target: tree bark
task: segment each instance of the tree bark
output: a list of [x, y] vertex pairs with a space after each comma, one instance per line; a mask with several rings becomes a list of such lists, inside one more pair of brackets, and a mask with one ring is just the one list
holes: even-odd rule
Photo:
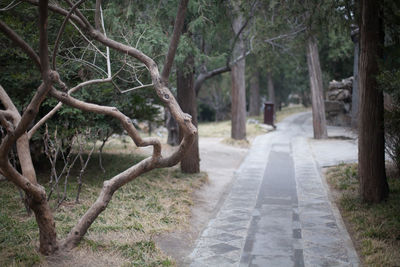
[[[193, 55], [189, 55], [185, 60], [184, 64], [177, 69], [177, 99], [178, 103], [181, 107], [183, 112], [185, 112], [192, 116], [192, 123], [197, 127], [198, 123], [197, 118], [197, 112], [196, 93], [194, 87], [194, 60]], [[196, 136], [195, 140], [183, 158], [181, 162], [181, 171], [184, 173], [196, 173], [200, 172], [200, 162], [199, 151], [198, 136]], [[180, 134], [180, 139], [184, 138]]]
[[[236, 62], [231, 66], [231, 80], [232, 84], [231, 93], [232, 100], [231, 107], [231, 117], [232, 122], [231, 131], [231, 137], [237, 140], [241, 140], [246, 138], [246, 106], [245, 83], [245, 57], [244, 59]], [[236, 13], [233, 19], [233, 29], [236, 35], [241, 30], [244, 22], [243, 15], [240, 10], [236, 7]], [[234, 59], [246, 53], [244, 40], [242, 34], [239, 34], [236, 45], [233, 50]]]
[[[161, 75], [162, 79], [165, 84], [168, 84], [168, 80], [172, 67], [176, 52], [182, 32], [184, 26], [185, 16], [189, 0], [181, 0], [178, 9], [171, 40], [166, 57]], [[166, 119], [166, 126], [168, 133], [167, 143], [172, 146], [177, 146], [179, 143], [179, 126], [178, 124], [168, 109], [165, 109]]]
[[327, 138], [327, 131], [326, 124], [325, 109], [323, 93], [322, 74], [319, 57], [317, 43], [314, 36], [310, 35], [308, 39], [307, 48], [307, 60], [309, 73], [312, 101], [313, 126], [314, 136], [315, 139], [323, 139]]
[[267, 73], [268, 85], [268, 93], [269, 101], [274, 104], [274, 110], [277, 110], [275, 95], [274, 82], [273, 84], [272, 74], [269, 70]]
[[352, 128], [357, 129], [358, 125], [358, 118], [359, 100], [358, 95], [359, 97], [358, 88], [358, 78], [359, 56], [359, 34], [358, 29], [357, 29], [352, 32], [352, 39], [354, 43], [354, 55], [353, 74], [353, 78], [352, 99], [352, 105], [351, 124]]
[[260, 114], [260, 96], [259, 77], [259, 72], [257, 71], [253, 73], [253, 74], [250, 81], [250, 90], [249, 109], [249, 115], [252, 116], [259, 116]]
[[360, 36], [360, 54], [359, 77], [359, 141], [359, 163], [358, 168], [360, 180], [360, 194], [363, 201], [376, 203], [381, 201], [387, 197], [389, 192], [386, 178], [385, 167], [384, 138], [384, 123], [383, 93], [379, 90], [377, 85], [376, 76], [379, 72], [379, 60], [383, 55], [383, 47], [382, 8], [379, 1], [367, 0], [361, 0], [361, 7]]
[[58, 245], [54, 218], [52, 212], [48, 203], [45, 196], [40, 202], [36, 201], [32, 199], [29, 200], [29, 206], [34, 212], [35, 216], [39, 229], [39, 235], [40, 245], [39, 250], [42, 254], [46, 255], [50, 255], [58, 250]]
[[[52, 85], [52, 80], [55, 76], [55, 73], [50, 71], [49, 60], [47, 30], [48, 22], [48, 0], [39, 1], [38, 7], [39, 13], [39, 60], [37, 63], [40, 67], [41, 74], [43, 82], [39, 87], [27, 107], [23, 115], [21, 116], [10, 98], [3, 88], [0, 85], [0, 99], [7, 111], [13, 112], [13, 118], [14, 130], [6, 135], [2, 141], [0, 147], [0, 168], [2, 173], [13, 183], [25, 191], [29, 207], [33, 210], [39, 228], [40, 252], [46, 255], [52, 254], [58, 249], [58, 245], [54, 219], [47, 201], [45, 189], [37, 183], [36, 176], [29, 149], [29, 140], [26, 132], [29, 125], [33, 121], [39, 110], [39, 107], [47, 95]], [[22, 171], [22, 175], [13, 168], [10, 163], [8, 158], [8, 154], [11, 148], [14, 143], [16, 143]], [[16, 38], [10, 38], [23, 49], [36, 61], [38, 57], [28, 45], [12, 31], [7, 32]]]
[[168, 78], [170, 73], [177, 49], [184, 24], [185, 16], [189, 0], [181, 0], [179, 4], [175, 21], [171, 40], [169, 46], [168, 51], [161, 75], [162, 78], [165, 83], [168, 84]]
[[[42, 254], [48, 255], [53, 253], [58, 249], [57, 236], [56, 238], [55, 223], [50, 208], [48, 204], [45, 191], [37, 182], [35, 170], [32, 162], [29, 144], [28, 134], [24, 133], [16, 140], [17, 152], [21, 167], [23, 176], [20, 176], [20, 179], [26, 179], [25, 184], [28, 188], [22, 188], [25, 192], [27, 202], [30, 209], [33, 210], [39, 229], [40, 248], [39, 249]], [[5, 108], [13, 113], [13, 123], [15, 128], [17, 128], [21, 121], [21, 117], [17, 109], [2, 86], [0, 84], [0, 99]], [[17, 175], [19, 176], [9, 163], [8, 159], [3, 159], [0, 155], [0, 168], [3, 174], [15, 183], [11, 178]], [[32, 194], [30, 188], [33, 187], [40, 194]]]

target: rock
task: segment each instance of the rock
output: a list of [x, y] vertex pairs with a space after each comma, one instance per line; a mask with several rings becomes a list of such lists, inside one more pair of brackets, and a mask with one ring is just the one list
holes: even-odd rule
[[338, 113], [340, 114], [330, 115], [327, 114], [326, 119], [328, 125], [335, 126], [349, 127], [351, 124], [351, 116], [348, 114], [342, 113]]
[[344, 103], [340, 101], [325, 101], [325, 110], [327, 114], [337, 114], [346, 112], [346, 109]]
[[332, 80], [329, 84], [328, 90], [326, 93], [326, 99], [325, 103], [326, 115], [327, 122], [329, 125], [340, 126], [351, 126], [351, 118], [350, 111], [351, 113], [352, 94], [353, 76], [339, 81]]
[[327, 100], [334, 101], [338, 101], [351, 102], [352, 98], [351, 93], [349, 90], [341, 89], [334, 89], [336, 90], [331, 90], [327, 92]]
[[333, 90], [341, 89], [350, 91], [350, 95], [352, 91], [353, 77], [349, 77], [349, 78], [344, 79], [341, 81], [340, 82], [335, 80], [331, 81], [329, 84], [328, 90], [330, 91]]

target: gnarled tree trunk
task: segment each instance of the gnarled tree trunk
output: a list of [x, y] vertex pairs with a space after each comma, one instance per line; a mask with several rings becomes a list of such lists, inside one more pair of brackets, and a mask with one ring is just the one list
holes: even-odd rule
[[327, 138], [327, 131], [326, 124], [325, 109], [323, 93], [322, 72], [321, 70], [317, 43], [314, 36], [310, 35], [308, 39], [307, 48], [307, 59], [309, 74], [311, 91], [312, 101], [313, 128], [314, 134], [314, 139], [322, 139]]
[[[40, 251], [44, 254], [52, 254], [58, 249], [54, 219], [48, 204], [45, 191], [41, 185], [37, 183], [29, 152], [29, 138], [34, 134], [26, 129], [33, 123], [42, 103], [49, 95], [60, 101], [57, 107], [61, 107], [61, 102], [82, 111], [107, 115], [118, 120], [137, 146], [152, 146], [154, 151], [152, 155], [106, 181], [96, 201], [86, 212], [61, 243], [61, 247], [72, 248], [78, 244], [96, 218], [107, 206], [114, 192], [143, 173], [156, 168], [170, 167], [178, 163], [191, 145], [197, 135], [197, 130], [191, 122], [191, 118], [181, 110], [173, 95], [166, 86], [169, 72], [179, 39], [187, 6], [189, 0], [181, 0], [174, 28], [174, 32], [168, 53], [163, 75], [160, 75], [157, 64], [151, 58], [134, 48], [110, 39], [104, 34], [95, 29], [88, 20], [77, 8], [84, 1], [80, 1], [75, 4], [69, 1], [70, 10], [66, 10], [57, 5], [49, 4], [47, 0], [31, 0], [30, 4], [39, 6], [39, 51], [38, 55], [19, 35], [0, 20], [0, 30], [31, 58], [40, 71], [43, 82], [33, 96], [24, 113], [21, 117], [5, 91], [0, 85], [0, 99], [3, 105], [0, 109], [0, 123], [7, 131], [6, 136], [1, 140], [0, 149], [0, 172], [28, 195], [29, 205], [35, 214], [40, 234]], [[158, 96], [167, 107], [182, 129], [183, 138], [179, 148], [167, 157], [162, 156], [160, 140], [154, 138], [142, 138], [134, 126], [131, 119], [122, 113], [115, 107], [106, 106], [85, 102], [73, 97], [71, 93], [85, 85], [98, 83], [111, 82], [113, 77], [105, 79], [96, 79], [85, 82], [69, 90], [56, 70], [57, 45], [54, 46], [53, 69], [50, 69], [47, 32], [48, 24], [48, 8], [65, 17], [64, 22], [60, 28], [59, 34], [55, 43], [59, 42], [67, 20], [71, 19], [88, 37], [119, 53], [135, 58], [144, 64], [149, 72], [153, 86]], [[22, 174], [17, 171], [10, 163], [8, 156], [13, 145], [17, 143], [18, 155], [22, 166]], [[52, 85], [57, 83], [63, 91], [58, 90]], [[52, 116], [45, 116], [47, 120]], [[58, 110], [53, 108], [54, 113]]]
[[[43, 187], [38, 184], [34, 167], [32, 161], [29, 145], [28, 135], [24, 132], [16, 141], [17, 152], [21, 167], [23, 176], [16, 172], [14, 168], [9, 164], [8, 159], [3, 159], [4, 155], [0, 155], [0, 168], [2, 173], [7, 177], [20, 176], [21, 180], [25, 178], [25, 186], [28, 187], [24, 189], [26, 196], [26, 200], [29, 207], [34, 213], [39, 229], [39, 234], [40, 244], [39, 251], [45, 255], [49, 255], [53, 253], [58, 249], [58, 245], [54, 219]], [[5, 108], [11, 112], [12, 112], [14, 128], [16, 128], [21, 121], [21, 116], [11, 100], [1, 85], [0, 86], [0, 99]], [[33, 195], [30, 191], [33, 186], [38, 193]], [[15, 183], [12, 179], [11, 181]]]
[[[183, 66], [177, 69], [177, 100], [182, 109], [182, 111], [187, 113], [192, 116], [192, 123], [197, 127], [198, 122], [197, 119], [197, 112], [196, 93], [194, 87], [194, 59], [192, 55], [188, 55]], [[181, 168], [182, 172], [187, 173], [196, 173], [200, 172], [200, 162], [199, 151], [198, 136], [196, 136], [195, 140], [191, 146], [186, 153], [181, 162]], [[180, 135], [180, 139], [184, 138]]]
[[385, 167], [384, 139], [383, 94], [378, 88], [376, 78], [379, 71], [379, 59], [382, 58], [383, 51], [382, 7], [380, 1], [362, 0], [361, 5], [360, 46], [359, 85], [359, 146], [359, 163], [358, 168], [360, 180], [360, 190], [361, 198], [367, 202], [380, 202], [388, 196], [388, 186], [386, 178]]

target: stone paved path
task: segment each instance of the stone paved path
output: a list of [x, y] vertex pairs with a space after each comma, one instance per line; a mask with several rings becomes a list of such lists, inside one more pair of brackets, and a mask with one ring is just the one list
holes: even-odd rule
[[[332, 205], [327, 194], [326, 187], [320, 173], [320, 167], [336, 164], [342, 161], [356, 161], [356, 144], [354, 140], [340, 140], [336, 139], [316, 142], [310, 139], [312, 133], [310, 113], [302, 113], [290, 117], [278, 125], [277, 131], [256, 138], [245, 160], [236, 173], [236, 179], [229, 194], [215, 218], [210, 221], [198, 240], [195, 248], [191, 255], [191, 266], [359, 266], [359, 260], [336, 207]], [[328, 132], [337, 136], [352, 135], [339, 128], [330, 128]]]

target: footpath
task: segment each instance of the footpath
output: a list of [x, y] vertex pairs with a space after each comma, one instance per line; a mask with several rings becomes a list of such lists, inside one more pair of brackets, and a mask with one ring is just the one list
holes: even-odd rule
[[311, 112], [292, 115], [279, 124], [276, 131], [257, 137], [243, 162], [235, 174], [235, 178], [230, 191], [215, 216], [209, 222], [197, 240], [195, 247], [189, 257], [189, 265], [194, 267], [201, 266], [359, 266], [359, 260], [336, 206], [330, 202], [326, 184], [321, 174], [322, 168], [345, 162], [355, 162], [357, 158], [357, 143], [351, 132], [339, 127], [328, 127], [329, 140], [312, 140]]

